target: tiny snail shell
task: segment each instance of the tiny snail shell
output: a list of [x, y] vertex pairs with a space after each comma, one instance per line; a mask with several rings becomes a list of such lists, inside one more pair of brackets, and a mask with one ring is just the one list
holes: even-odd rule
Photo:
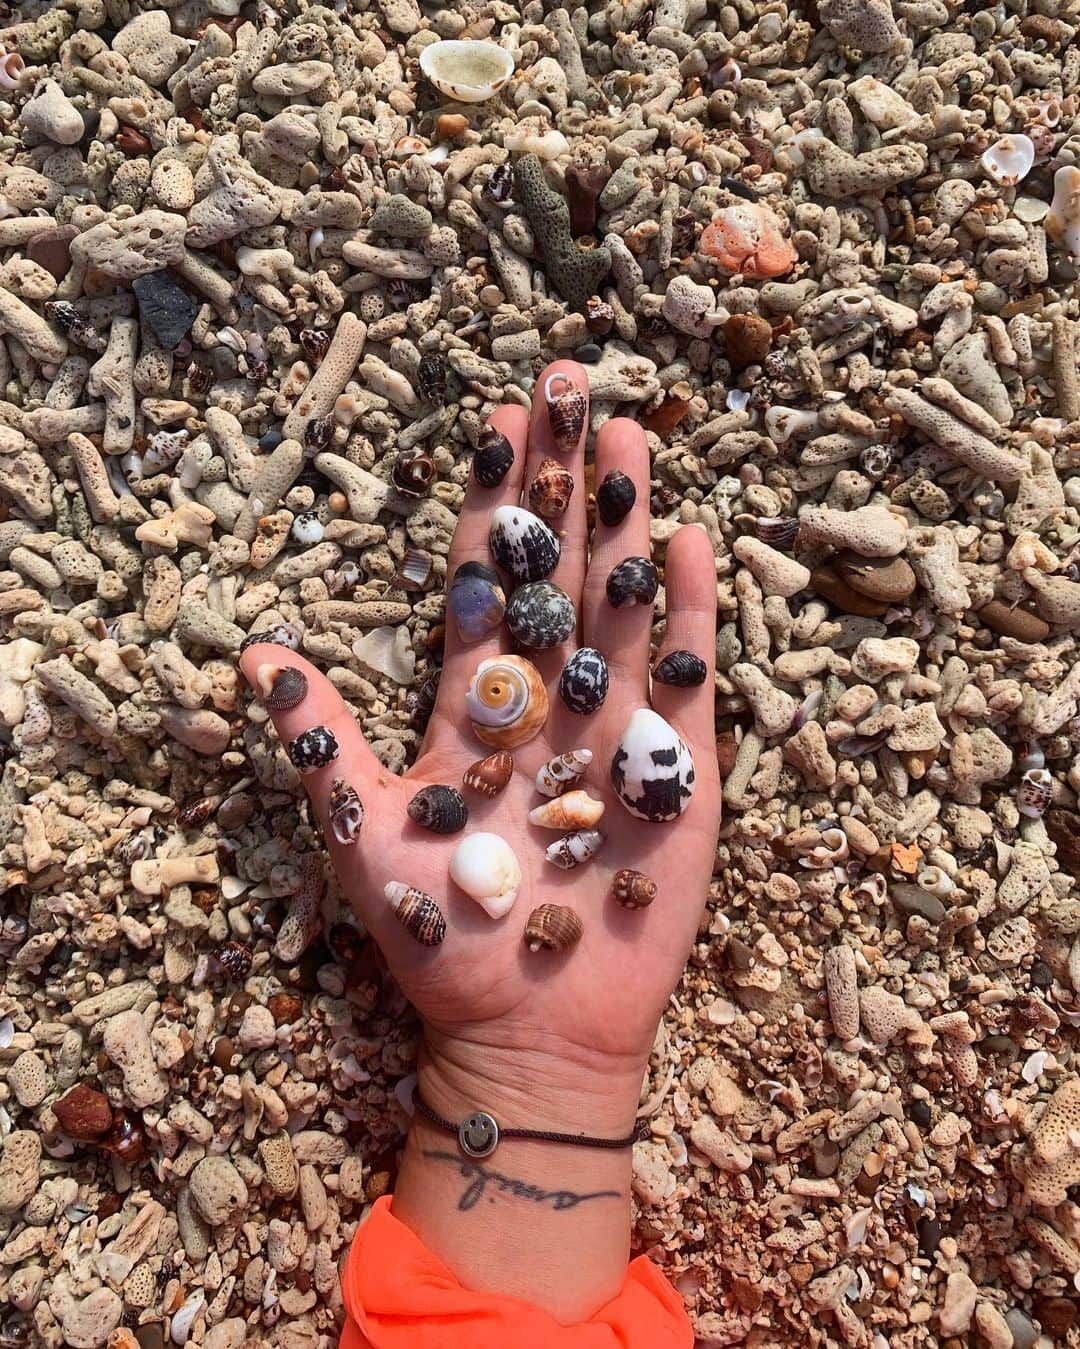
[[573, 474], [555, 459], [547, 458], [541, 463], [529, 488], [528, 498], [531, 509], [546, 520], [564, 514], [569, 505], [575, 487]]
[[342, 778], [335, 778], [331, 786], [328, 805], [328, 814], [332, 831], [337, 842], [343, 846], [355, 845], [364, 820], [364, 809], [358, 794], [352, 786]]
[[446, 932], [445, 918], [435, 899], [424, 891], [397, 881], [391, 881], [384, 887], [384, 896], [398, 919], [409, 933], [421, 944], [427, 946], [437, 946], [444, 940]]
[[615, 873], [612, 881], [611, 892], [615, 901], [623, 907], [630, 909], [646, 907], [652, 903], [657, 893], [657, 884], [642, 872], [631, 869], [621, 869]]
[[542, 650], [549, 649], [559, 645], [570, 637], [576, 628], [577, 618], [572, 600], [560, 587], [548, 581], [540, 581], [524, 585], [515, 590], [506, 606], [505, 617], [510, 633], [521, 646]]
[[592, 751], [586, 748], [568, 751], [550, 760], [541, 766], [536, 775], [535, 781], [536, 791], [547, 797], [556, 797], [563, 793], [583, 776], [594, 757]]
[[611, 470], [605, 476], [596, 491], [597, 514], [604, 525], [610, 527], [616, 527], [623, 521], [635, 504], [636, 492], [633, 481], [625, 474], [617, 470]]
[[557, 373], [548, 377], [544, 387], [544, 391], [553, 440], [557, 450], [567, 453], [576, 449], [584, 431], [587, 406], [585, 395], [567, 375]]
[[798, 518], [766, 517], [756, 517], [754, 524], [754, 534], [758, 540], [781, 551], [789, 551], [793, 548], [798, 535], [800, 524]]
[[317, 771], [337, 759], [340, 753], [340, 747], [334, 734], [325, 726], [318, 726], [304, 732], [288, 744], [288, 755], [294, 767], [302, 774]]
[[859, 454], [859, 463], [864, 473], [873, 480], [877, 481], [884, 477], [893, 460], [893, 450], [889, 445], [877, 444], [866, 448]]
[[450, 875], [455, 884], [474, 900], [494, 919], [502, 918], [514, 904], [522, 878], [520, 864], [510, 845], [500, 836], [492, 833], [481, 832], [468, 835], [457, 845], [450, 859]]
[[915, 878], [916, 885], [921, 889], [939, 898], [943, 898], [953, 892], [956, 888], [955, 882], [940, 868], [936, 866], [927, 866]]
[[538, 734], [546, 722], [548, 711], [548, 697], [541, 674], [527, 659], [517, 656], [499, 656], [481, 662], [466, 694], [466, 707], [474, 732], [481, 741], [496, 748], [511, 749], [525, 743]]
[[687, 650], [680, 649], [669, 653], [653, 668], [653, 678], [658, 682], [677, 687], [694, 687], [704, 683], [707, 676], [707, 668], [705, 662], [697, 655]]
[[559, 689], [560, 697], [569, 711], [579, 715], [589, 715], [596, 712], [603, 704], [609, 688], [609, 675], [606, 660], [596, 648], [584, 647], [574, 652], [567, 661], [560, 678]]
[[847, 837], [840, 828], [830, 827], [820, 831], [820, 841], [813, 846], [807, 854], [799, 858], [799, 864], [805, 868], [821, 870], [844, 861], [849, 856], [849, 847]]
[[408, 591], [422, 591], [430, 578], [433, 570], [434, 560], [432, 554], [425, 550], [411, 548], [406, 552], [391, 581], [391, 585]]
[[514, 450], [508, 439], [494, 427], [486, 426], [479, 436], [473, 460], [473, 475], [479, 486], [490, 489], [499, 486], [505, 478], [514, 461]]
[[612, 784], [621, 801], [632, 816], [654, 822], [670, 821], [677, 818], [686, 808], [694, 792], [695, 770], [691, 751], [678, 734], [663, 718], [649, 708], [639, 708], [632, 714], [612, 759], [610, 773]]
[[509, 784], [513, 771], [513, 758], [508, 751], [502, 750], [490, 755], [470, 766], [463, 775], [462, 780], [464, 786], [489, 798], [494, 798]]
[[518, 584], [544, 579], [554, 570], [559, 560], [561, 549], [558, 537], [542, 519], [530, 512], [516, 506], [500, 506], [493, 514], [489, 537], [489, 544], [494, 561], [504, 571], [510, 573]]
[[286, 711], [297, 707], [307, 694], [308, 687], [306, 678], [302, 672], [294, 667], [281, 667], [267, 662], [258, 666], [255, 672], [254, 683], [263, 702], [273, 711]]
[[1033, 768], [1026, 771], [1017, 786], [1017, 807], [1021, 814], [1030, 818], [1039, 818], [1044, 814], [1051, 802], [1053, 787], [1053, 779], [1051, 773], [1046, 768]]
[[584, 789], [575, 789], [546, 802], [530, 811], [529, 822], [539, 827], [564, 831], [574, 831], [590, 829], [598, 823], [604, 812], [604, 803], [593, 798]]
[[465, 827], [468, 819], [468, 808], [460, 793], [453, 787], [445, 785], [429, 785], [416, 793], [408, 803], [407, 814], [416, 824], [437, 834], [448, 834], [457, 833]]
[[501, 625], [506, 609], [505, 593], [495, 570], [483, 563], [471, 561], [460, 565], [455, 572], [448, 596], [448, 608], [453, 616], [461, 641], [468, 643], [480, 641]]
[[619, 608], [629, 604], [652, 604], [659, 587], [658, 571], [649, 559], [642, 557], [628, 557], [614, 567], [607, 578], [606, 587], [607, 598], [612, 607]]
[[598, 830], [587, 830], [568, 834], [548, 846], [545, 852], [546, 859], [561, 869], [570, 870], [589, 861], [598, 853], [606, 837]]
[[427, 493], [435, 476], [435, 466], [432, 458], [424, 449], [416, 448], [401, 451], [394, 462], [390, 477], [392, 484], [401, 495], [416, 498], [424, 497]]
[[447, 390], [447, 373], [445, 361], [438, 353], [426, 353], [419, 361], [416, 374], [418, 388], [425, 400], [434, 404], [439, 404], [445, 401]]
[[571, 909], [563, 905], [543, 904], [530, 914], [524, 932], [524, 939], [530, 951], [535, 952], [544, 949], [556, 952], [564, 952], [576, 945], [583, 935], [583, 925], [579, 916]]

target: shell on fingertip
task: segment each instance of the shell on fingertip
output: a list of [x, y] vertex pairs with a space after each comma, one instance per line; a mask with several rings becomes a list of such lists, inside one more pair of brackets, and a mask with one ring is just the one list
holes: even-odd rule
[[257, 666], [253, 682], [262, 701], [271, 711], [286, 711], [297, 707], [307, 694], [308, 686], [306, 678], [300, 670], [294, 667], [283, 667], [269, 662]]
[[611, 470], [605, 476], [596, 491], [597, 514], [604, 525], [610, 527], [617, 527], [626, 517], [636, 502], [636, 491], [633, 481], [625, 474], [618, 470]]
[[437, 902], [430, 894], [399, 881], [390, 881], [384, 888], [384, 896], [398, 919], [409, 933], [422, 945], [431, 947], [441, 944], [446, 934], [446, 924], [444, 916]]
[[567, 832], [593, 828], [604, 814], [604, 803], [591, 797], [585, 789], [574, 789], [554, 798], [531, 810], [529, 814], [529, 822], [539, 827]]
[[332, 831], [337, 842], [343, 846], [349, 846], [356, 843], [364, 821], [364, 809], [358, 793], [348, 782], [341, 778], [335, 778], [331, 786], [328, 804], [328, 815]]
[[545, 725], [549, 708], [547, 691], [539, 671], [526, 658], [510, 655], [491, 658], [480, 663], [466, 693], [466, 708], [475, 734], [484, 743], [500, 749], [512, 749], [534, 738]]
[[589, 715], [598, 711], [606, 698], [609, 686], [609, 673], [605, 658], [596, 648], [585, 647], [577, 650], [569, 657], [560, 676], [559, 691], [561, 699], [570, 712], [580, 715]]
[[487, 489], [492, 489], [502, 484], [514, 461], [514, 450], [509, 440], [493, 426], [486, 426], [479, 436], [473, 460], [473, 475], [478, 484]]
[[500, 750], [472, 764], [463, 774], [462, 781], [464, 786], [490, 799], [498, 795], [510, 782], [513, 772], [513, 758], [508, 751]]
[[576, 450], [584, 430], [587, 407], [587, 401], [584, 392], [577, 387], [569, 376], [556, 372], [548, 377], [543, 386], [553, 440], [558, 451], [566, 453]]
[[289, 758], [295, 768], [302, 774], [313, 772], [325, 767], [338, 758], [340, 754], [340, 746], [333, 732], [323, 726], [317, 726], [302, 733], [288, 744], [287, 750]]
[[561, 548], [558, 537], [540, 517], [522, 508], [514, 506], [501, 506], [493, 513], [489, 536], [490, 549], [496, 564], [504, 571], [512, 575], [518, 584], [541, 580], [548, 576], [558, 564]]
[[535, 909], [529, 916], [524, 932], [524, 941], [531, 951], [547, 950], [557, 953], [568, 951], [580, 941], [584, 930], [580, 916], [566, 905], [544, 904]]
[[407, 805], [407, 813], [414, 823], [436, 834], [450, 834], [460, 832], [468, 821], [468, 808], [461, 794], [450, 785], [434, 784], [423, 788], [414, 795]]
[[611, 892], [616, 902], [625, 908], [632, 909], [646, 907], [652, 903], [656, 896], [658, 888], [656, 882], [640, 871], [632, 869], [621, 869], [615, 873], [612, 881]]
[[570, 870], [586, 863], [596, 856], [605, 841], [605, 837], [599, 830], [584, 830], [568, 834], [549, 845], [545, 851], [546, 860], [561, 869]]
[[575, 486], [573, 473], [552, 457], [542, 461], [529, 488], [528, 498], [531, 509], [540, 516], [546, 519], [558, 517], [568, 509]]
[[482, 640], [500, 626], [506, 610], [506, 596], [497, 573], [484, 563], [469, 561], [460, 565], [455, 572], [448, 595], [448, 606], [462, 642], [471, 643]]
[[609, 603], [616, 609], [633, 604], [652, 604], [659, 588], [659, 577], [656, 567], [648, 558], [634, 556], [624, 559], [614, 567], [607, 578], [606, 592]]
[[620, 800], [632, 816], [652, 822], [663, 822], [677, 819], [689, 803], [695, 788], [695, 767], [690, 749], [670, 724], [650, 708], [639, 708], [631, 716], [613, 756], [610, 771], [612, 784]]
[[573, 602], [563, 589], [549, 581], [538, 581], [521, 586], [513, 592], [506, 607], [505, 616], [507, 627], [516, 641], [525, 647], [541, 650], [550, 649], [568, 640], [576, 628], [577, 618]]
[[590, 749], [582, 748], [568, 751], [548, 761], [538, 769], [535, 779], [536, 791], [547, 797], [556, 797], [566, 791], [583, 776], [594, 757]]
[[502, 837], [493, 833], [479, 832], [467, 835], [457, 846], [450, 858], [450, 875], [455, 884], [479, 904], [492, 919], [499, 919], [508, 913], [516, 898], [522, 879], [520, 864], [512, 848]]
[[678, 687], [694, 687], [703, 684], [707, 677], [707, 667], [704, 661], [694, 653], [684, 649], [680, 649], [668, 653], [657, 663], [652, 672], [654, 680], [660, 683]]

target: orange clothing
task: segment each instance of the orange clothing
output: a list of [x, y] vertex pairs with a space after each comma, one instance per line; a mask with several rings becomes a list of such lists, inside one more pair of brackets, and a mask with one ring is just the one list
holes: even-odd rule
[[530, 1303], [509, 1296], [465, 1290], [439, 1258], [429, 1251], [416, 1234], [391, 1213], [389, 1196], [376, 1201], [373, 1211], [356, 1234], [343, 1276], [343, 1296], [348, 1315], [339, 1349], [692, 1349], [693, 1333], [681, 1299], [652, 1262], [643, 1256], [630, 1263], [622, 1291], [584, 1323], [565, 1327]]

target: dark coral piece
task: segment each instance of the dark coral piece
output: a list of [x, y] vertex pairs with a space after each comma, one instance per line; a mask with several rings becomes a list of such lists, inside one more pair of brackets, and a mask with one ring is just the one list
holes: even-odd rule
[[600, 283], [610, 270], [611, 260], [609, 249], [602, 246], [586, 251], [574, 243], [571, 231], [569, 207], [565, 199], [548, 184], [541, 161], [536, 155], [528, 154], [519, 159], [514, 171], [516, 194], [524, 210], [544, 260], [548, 278], [562, 297], [575, 309], [584, 310], [588, 299], [599, 292]]

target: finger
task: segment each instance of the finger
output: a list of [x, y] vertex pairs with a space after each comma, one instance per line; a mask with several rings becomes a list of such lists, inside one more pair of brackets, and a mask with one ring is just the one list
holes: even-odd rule
[[694, 748], [707, 749], [711, 755], [715, 742], [715, 645], [717, 596], [714, 554], [710, 540], [702, 528], [687, 526], [677, 531], [667, 544], [665, 567], [666, 630], [657, 661], [676, 651], [690, 652], [705, 664], [705, 677], [702, 683], [687, 688], [652, 680], [652, 702], [655, 710], [675, 726]]
[[607, 579], [614, 566], [629, 556], [650, 556], [649, 455], [644, 430], [628, 418], [614, 418], [601, 428], [596, 441], [596, 480], [599, 485], [608, 472], [616, 469], [632, 480], [637, 495], [631, 511], [618, 525], [606, 526], [598, 519], [583, 597], [583, 642], [600, 650], [607, 660], [610, 679], [610, 696], [624, 702], [641, 703], [647, 695], [648, 654], [653, 616], [651, 604], [630, 604], [617, 609], [609, 603], [606, 591]]

